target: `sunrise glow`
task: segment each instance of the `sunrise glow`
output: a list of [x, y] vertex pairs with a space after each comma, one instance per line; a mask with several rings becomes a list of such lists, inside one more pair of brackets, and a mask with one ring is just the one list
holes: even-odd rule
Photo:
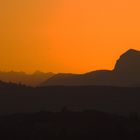
[[7, 0], [5, 1], [0, 1], [0, 70], [5, 71], [10, 71], [8, 70], [31, 72], [38, 70], [46, 72], [63, 72], [82, 73], [93, 70], [102, 69], [112, 69], [119, 56], [129, 48], [140, 49], [140, 1], [138, 0], [97, 0], [27, 0]]

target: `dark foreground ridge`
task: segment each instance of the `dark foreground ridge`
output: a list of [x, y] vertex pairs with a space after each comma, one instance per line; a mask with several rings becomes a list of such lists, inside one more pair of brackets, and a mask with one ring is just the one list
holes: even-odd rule
[[1, 115], [5, 114], [9, 114], [27, 112], [37, 112], [43, 110], [58, 111], [62, 110], [60, 109], [65, 106], [71, 110], [75, 111], [91, 109], [93, 110], [97, 110], [107, 112], [124, 115], [128, 114], [132, 112], [135, 112], [140, 114], [140, 88], [136, 87], [135, 88], [131, 87], [119, 87], [97, 86], [55, 86], [41, 87], [35, 88], [23, 86], [22, 85], [10, 84], [1, 82], [0, 85], [0, 113]]
[[[8, 83], [0, 82], [0, 130], [2, 139], [7, 140], [47, 140], [55, 140], [59, 139], [64, 140], [84, 140], [91, 139], [100, 140], [105, 139], [112, 140], [125, 140], [123, 139], [131, 140], [135, 140], [140, 139], [140, 88], [124, 87], [117, 87], [95, 86], [56, 86], [35, 88], [19, 85]], [[34, 113], [39, 112], [41, 113]]]
[[84, 140], [91, 139], [100, 140], [105, 139], [112, 140], [125, 140], [123, 139], [131, 140], [135, 140], [140, 139], [140, 88], [124, 87], [117, 87], [95, 86], [55, 86], [35, 88], [9, 83], [0, 82], [0, 130], [2, 139], [7, 140], [55, 140], [59, 139], [64, 140]]
[[44, 112], [29, 114], [17, 114], [9, 116], [6, 116], [0, 117], [0, 127], [1, 137], [5, 140], [12, 140], [10, 139], [17, 140], [55, 140], [59, 139], [66, 140], [78, 140], [76, 139], [83, 140], [91, 139], [98, 140], [106, 139], [111, 140], [125, 140], [123, 139], [132, 140], [139, 139], [140, 137], [140, 118], [139, 116], [135, 114], [131, 114], [130, 116], [126, 117], [122, 117], [104, 112], [94, 111], [73, 112], [69, 111], [65, 108], [60, 112]]

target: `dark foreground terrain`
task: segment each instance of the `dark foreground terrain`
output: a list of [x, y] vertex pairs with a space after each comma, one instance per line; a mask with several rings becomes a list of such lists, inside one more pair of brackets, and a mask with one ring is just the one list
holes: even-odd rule
[[68, 140], [74, 140], [80, 139], [90, 140], [88, 139], [97, 140], [107, 139], [112, 140], [125, 140], [123, 139], [131, 140], [140, 139], [140, 117], [135, 114], [133, 114], [126, 118], [127, 117], [122, 117], [102, 112], [94, 111], [72, 112], [68, 111], [64, 108], [61, 112], [43, 112], [31, 114], [20, 114], [16, 115], [4, 116], [0, 117], [0, 135], [2, 139], [9, 140], [55, 140], [59, 139]]
[[54, 140], [58, 139], [71, 140], [83, 139], [90, 140], [90, 139], [97, 140], [107, 139], [114, 140], [125, 140], [123, 139], [131, 140], [140, 139], [140, 88], [132, 87], [118, 87], [96, 86], [53, 86], [33, 88], [9, 83], [0, 82], [0, 135], [1, 139], [6, 140], [50, 140], [50, 139]]
[[46, 111], [60, 111], [63, 107], [67, 107], [70, 110], [75, 111], [92, 110], [96, 110], [123, 115], [127, 115], [133, 112], [140, 114], [140, 88], [126, 87], [120, 87], [86, 86], [53, 86], [47, 87], [33, 88], [20, 85], [1, 83], [0, 86], [0, 115], [6, 115], [8, 114], [29, 112], [29, 113], [33, 112]]

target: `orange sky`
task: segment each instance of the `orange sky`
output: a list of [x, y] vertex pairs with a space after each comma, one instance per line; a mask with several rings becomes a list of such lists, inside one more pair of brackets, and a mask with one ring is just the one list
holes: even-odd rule
[[83, 73], [91, 70], [102, 69], [112, 69], [116, 60], [120, 54], [130, 48], [140, 49], [140, 1], [138, 0], [74, 0], [0, 0], [0, 70], [8, 71], [10, 70], [32, 72], [38, 70], [46, 72], [50, 71], [55, 72], [64, 72]]

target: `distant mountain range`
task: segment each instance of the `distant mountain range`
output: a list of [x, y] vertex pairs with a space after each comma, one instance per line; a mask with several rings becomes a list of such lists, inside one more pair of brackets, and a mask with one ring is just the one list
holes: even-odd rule
[[117, 61], [113, 70], [112, 71], [106, 70], [100, 70], [91, 72], [84, 74], [57, 74], [48, 79], [40, 85], [43, 86], [57, 86], [55, 85], [62, 86], [82, 86], [86, 85], [105, 86], [132, 86], [136, 87], [140, 86], [140, 51], [134, 50], [135, 49], [131, 49], [129, 50], [120, 56], [120, 57]]
[[37, 86], [41, 83], [48, 79], [54, 75], [53, 73], [46, 73], [40, 72], [38, 71], [32, 74], [27, 74], [23, 72], [16, 72], [12, 71], [10, 72], [0, 72], [0, 80], [6, 82], [10, 83], [8, 82], [19, 84], [19, 83], [22, 84], [29, 86]]
[[113, 70], [98, 70], [83, 74], [70, 74], [62, 73], [56, 74], [49, 72], [51, 73], [46, 73], [40, 72], [38, 71], [32, 74], [27, 74], [23, 72], [13, 72], [15, 71], [7, 72], [0, 72], [0, 79], [1, 81], [9, 83], [9, 82], [17, 84], [24, 84], [24, 85], [36, 87], [37, 86], [41, 87], [48, 86], [117, 86], [136, 87], [140, 87], [140, 51], [134, 50], [135, 49], [130, 49], [120, 56], [115, 65]]

